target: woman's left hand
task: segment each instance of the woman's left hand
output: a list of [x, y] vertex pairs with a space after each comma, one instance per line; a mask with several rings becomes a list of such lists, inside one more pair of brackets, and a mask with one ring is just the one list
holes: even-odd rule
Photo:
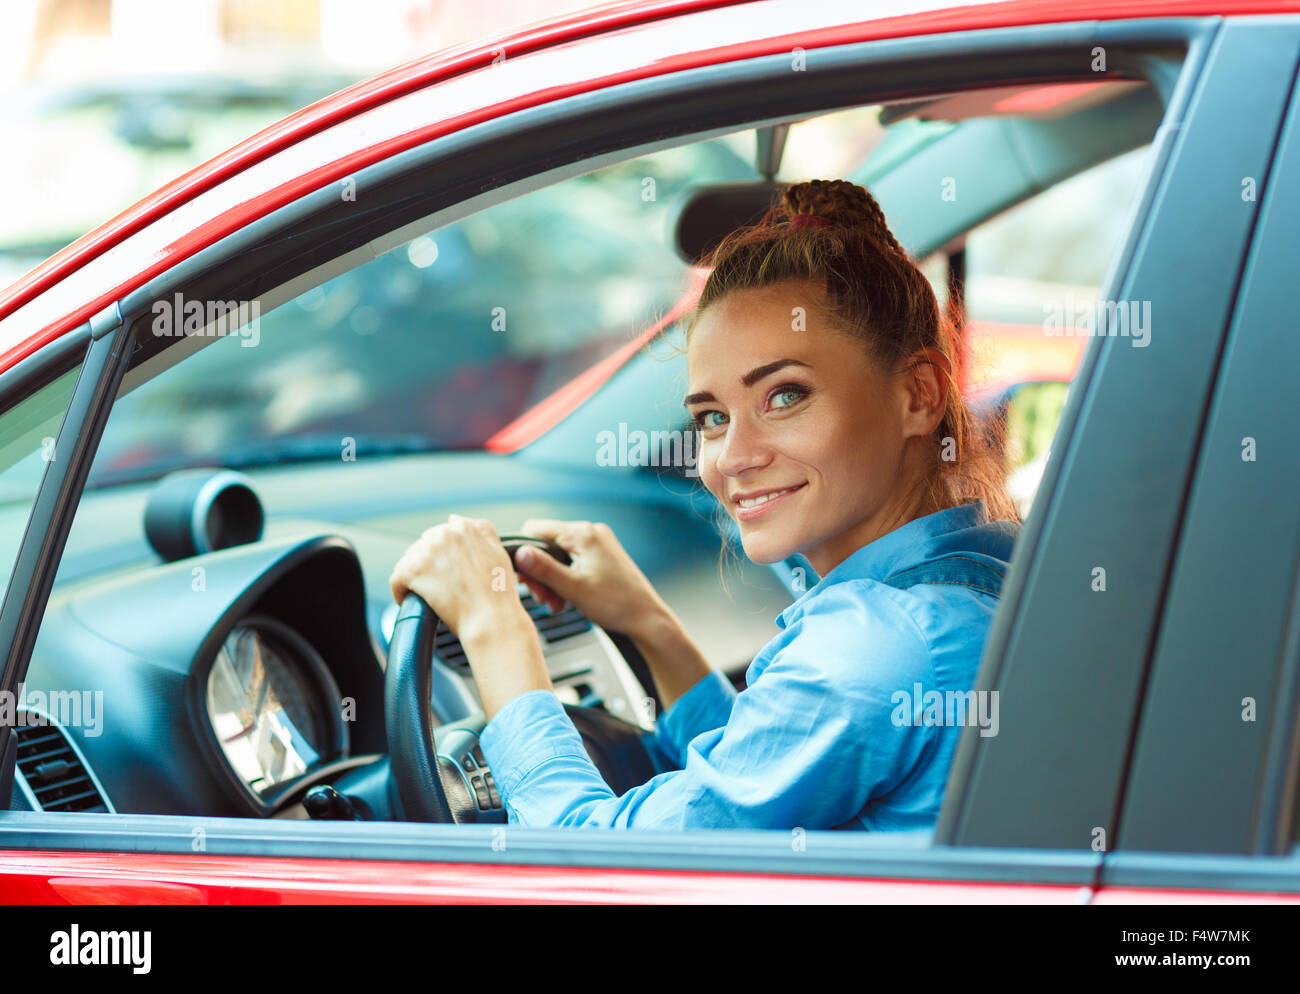
[[463, 629], [474, 631], [488, 629], [517, 614], [527, 617], [518, 596], [514, 568], [492, 523], [484, 519], [468, 518], [452, 514], [447, 523], [430, 528], [406, 550], [390, 575], [390, 586], [395, 600], [400, 604], [408, 592], [419, 594], [450, 630], [460, 636]]

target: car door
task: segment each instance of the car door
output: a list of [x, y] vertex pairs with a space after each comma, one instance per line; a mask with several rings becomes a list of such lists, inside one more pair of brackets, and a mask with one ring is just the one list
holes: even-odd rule
[[1250, 251], [1246, 256], [1190, 486], [1181, 512], [1184, 519], [1147, 680], [1148, 692], [1131, 745], [1133, 759], [1122, 803], [1116, 848], [1106, 861], [1100, 898], [1105, 901], [1175, 902], [1188, 899], [1221, 903], [1269, 898], [1300, 902], [1300, 863], [1296, 820], [1300, 719], [1300, 602], [1296, 602], [1300, 541], [1300, 445], [1291, 424], [1295, 405], [1294, 373], [1300, 362], [1292, 315], [1295, 260], [1300, 250], [1300, 105], [1293, 96], [1259, 206]]
[[[934, 839], [807, 831], [655, 834], [493, 827], [0, 812], [0, 881], [18, 899], [59, 901], [548, 900], [628, 900], [1087, 901], [1096, 887], [1115, 819], [1151, 641], [1161, 615], [1165, 565], [1177, 541], [1181, 503], [1255, 206], [1205, 200], [1204, 190], [1267, 175], [1298, 57], [1292, 23], [1239, 24], [1205, 20], [1064, 25], [842, 44], [829, 48], [804, 87], [791, 87], [785, 53], [686, 69], [650, 87], [632, 83], [518, 112], [510, 122], [451, 136], [357, 173], [368, 210], [360, 216], [331, 185], [286, 205], [127, 296], [87, 328], [91, 358], [58, 443], [73, 442], [68, 469], [46, 480], [21, 575], [30, 596], [14, 613], [5, 686], [17, 684], [51, 582], [79, 487], [121, 376], [160, 348], [141, 331], [152, 301], [174, 294], [233, 301], [270, 294], [313, 268], [404, 241], [492, 190], [500, 195], [547, 172], [560, 135], [573, 169], [646, 141], [647, 134], [680, 135], [877, 96], [1084, 73], [1092, 42], [1107, 47], [1114, 68], [1155, 79], [1169, 108], [1154, 150], [1150, 181], [1108, 285], [1114, 298], [1149, 300], [1163, 327], [1192, 330], [1185, 338], [1157, 336], [1145, 350], [1115, 336], [1092, 340], [1038, 499], [1020, 540], [978, 685], [1005, 695], [1002, 729], [989, 739], [968, 728]], [[1088, 597], [1098, 565], [1113, 579], [1109, 597]], [[1151, 53], [1163, 44], [1187, 50], [1171, 62]], [[1135, 417], [1162, 432], [1131, 431]], [[1253, 113], [1234, 113], [1244, 97]]]
[[961, 844], [1115, 847], [1133, 732], [1147, 686], [1148, 667], [1169, 588], [1169, 565], [1176, 551], [1186, 498], [1242, 265], [1255, 227], [1259, 202], [1243, 199], [1243, 191], [1269, 185], [1273, 153], [1290, 99], [1297, 56], [1296, 22], [1291, 19], [1226, 21], [1208, 53], [1206, 70], [1183, 118], [1167, 118], [1161, 129], [1177, 129], [1166, 174], [1148, 193], [1151, 208], [1144, 229], [1134, 234], [1110, 282], [1110, 302], [1150, 309], [1152, 334], [1144, 345], [1115, 326], [1092, 341], [1075, 382], [1038, 496], [1023, 532], [1003, 606], [989, 639], [980, 680], [1004, 691], [1003, 734], [989, 739], [965, 738], [954, 765], [954, 786], [940, 822], [940, 835]]

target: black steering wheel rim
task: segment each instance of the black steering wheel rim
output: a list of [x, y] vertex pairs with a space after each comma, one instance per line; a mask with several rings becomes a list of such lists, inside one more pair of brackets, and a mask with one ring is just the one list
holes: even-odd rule
[[[409, 593], [403, 600], [390, 642], [385, 677], [385, 723], [391, 769], [401, 806], [407, 820], [445, 823], [454, 822], [434, 745], [431, 701], [432, 653], [438, 618], [432, 610], [416, 593]], [[419, 665], [422, 659], [431, 660], [429, 665]]]
[[[451, 823], [457, 821], [447, 791], [455, 788], [458, 771], [445, 769], [437, 754], [431, 700], [432, 661], [438, 616], [419, 595], [411, 591], [402, 601], [389, 645], [385, 677], [385, 720], [390, 762], [399, 800], [408, 821]], [[510, 535], [500, 536], [513, 565], [515, 552], [525, 544], [538, 547], [564, 564], [572, 563], [568, 552], [556, 544], [534, 536]]]

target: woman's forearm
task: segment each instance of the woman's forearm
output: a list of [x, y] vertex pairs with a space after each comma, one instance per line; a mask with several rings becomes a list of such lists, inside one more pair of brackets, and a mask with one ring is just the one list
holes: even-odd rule
[[535, 689], [553, 690], [539, 636], [532, 620], [515, 598], [513, 606], [502, 608], [496, 605], [468, 620], [459, 633], [487, 719], [491, 720], [502, 707], [516, 696]]
[[665, 604], [660, 603], [641, 617], [634, 630], [626, 632], [648, 664], [658, 692], [663, 710], [670, 708], [676, 701], [712, 671], [711, 666], [685, 630], [680, 621]]

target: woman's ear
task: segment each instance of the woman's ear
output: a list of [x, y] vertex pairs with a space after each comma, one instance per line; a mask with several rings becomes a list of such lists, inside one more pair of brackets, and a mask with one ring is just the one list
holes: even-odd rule
[[936, 348], [924, 348], [913, 354], [901, 375], [906, 398], [903, 419], [905, 437], [930, 435], [937, 428], [945, 413], [952, 373], [952, 364], [949, 358]]

